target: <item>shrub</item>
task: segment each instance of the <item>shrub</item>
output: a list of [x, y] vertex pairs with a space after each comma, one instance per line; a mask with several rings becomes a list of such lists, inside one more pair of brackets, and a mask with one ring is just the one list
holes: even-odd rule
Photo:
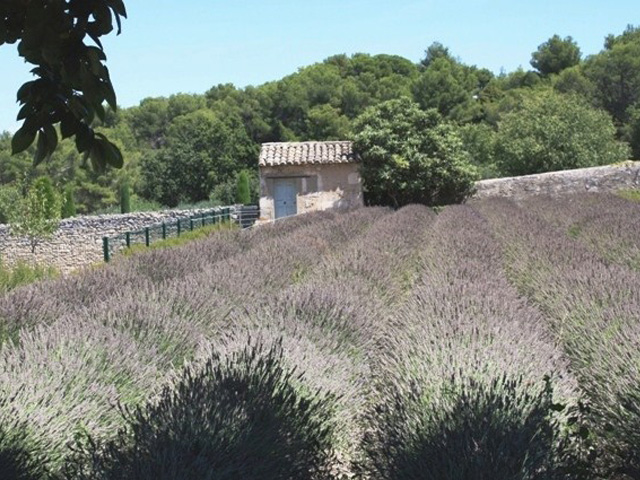
[[61, 211], [61, 218], [67, 218], [72, 217], [76, 215], [76, 207], [75, 203], [73, 186], [69, 184], [64, 189]]
[[242, 170], [238, 175], [236, 181], [236, 195], [235, 199], [236, 203], [246, 205], [251, 203], [250, 189], [249, 182], [249, 177], [246, 171]]
[[499, 125], [496, 146], [496, 159], [502, 172], [508, 175], [525, 175], [560, 170], [611, 164], [628, 159], [630, 150], [627, 145], [616, 141], [613, 122], [606, 112], [595, 109], [576, 96], [564, 95], [552, 92], [536, 92], [523, 98], [520, 105], [510, 112], [504, 115]]
[[51, 237], [58, 227], [61, 213], [61, 205], [59, 196], [55, 191], [48, 177], [40, 177], [30, 185], [22, 185], [17, 188], [23, 191], [23, 195], [17, 197], [15, 206], [9, 210], [9, 221], [11, 228], [11, 234], [27, 238], [33, 254], [36, 248], [43, 240]]
[[185, 231], [178, 237], [169, 238], [150, 243], [149, 247], [141, 244], [135, 245], [125, 249], [121, 252], [125, 255], [131, 255], [148, 251], [151, 249], [167, 248], [181, 246], [195, 240], [202, 239], [222, 230], [233, 230], [239, 227], [234, 223], [228, 222], [224, 222], [218, 224], [201, 227], [191, 231]]
[[123, 214], [129, 213], [131, 210], [131, 202], [130, 185], [128, 180], [124, 180], [120, 188], [120, 212]]
[[523, 380], [500, 377], [488, 384], [471, 379], [463, 389], [452, 380], [445, 389], [453, 399], [451, 403], [446, 402], [428, 406], [416, 391], [400, 390], [392, 402], [379, 405], [375, 411], [377, 428], [366, 435], [364, 447], [372, 464], [374, 478], [413, 480], [518, 480], [563, 478], [556, 469], [556, 428], [552, 415], [554, 406], [550, 384], [540, 392], [523, 388]]
[[619, 196], [630, 201], [636, 202], [640, 202], [640, 189], [625, 189], [627, 190], [622, 190], [616, 193], [619, 195]]
[[423, 111], [409, 98], [388, 101], [367, 110], [356, 120], [355, 127], [354, 148], [362, 160], [361, 172], [367, 201], [371, 204], [399, 207], [411, 203], [420, 203], [432, 206], [461, 202], [472, 193], [478, 175], [476, 169], [468, 162], [468, 155], [454, 126], [443, 121], [436, 110]]
[[[592, 462], [592, 470], [604, 478], [627, 478], [617, 476], [624, 472], [632, 478], [640, 478], [640, 460], [637, 434], [640, 430], [640, 411], [637, 407], [637, 394], [640, 383], [638, 339], [640, 335], [638, 316], [640, 309], [640, 295], [637, 289], [629, 286], [640, 284], [640, 272], [623, 265], [606, 261], [580, 242], [556, 230], [529, 209], [505, 200], [495, 199], [482, 204], [482, 212], [490, 219], [500, 241], [508, 247], [505, 261], [508, 265], [509, 278], [530, 301], [544, 312], [556, 340], [562, 348], [587, 403], [585, 422], [589, 434], [587, 439], [589, 446], [597, 455]], [[594, 199], [583, 196], [588, 202]]]
[[160, 395], [158, 401], [130, 412], [125, 411], [126, 428], [120, 431], [114, 440], [101, 444], [89, 442], [79, 448], [79, 453], [66, 467], [67, 478], [101, 480], [154, 480], [158, 478], [203, 479], [306, 479], [327, 478], [331, 432], [322, 421], [332, 400], [319, 393], [304, 394], [293, 387], [298, 374], [282, 365], [282, 349], [278, 344], [268, 347], [252, 341], [243, 349], [226, 357], [214, 354], [200, 367], [187, 367], [174, 386], [166, 387]]
[[[42, 480], [47, 478], [48, 472], [46, 468], [43, 453], [43, 446], [35, 444], [33, 439], [29, 438], [27, 433], [28, 425], [16, 421], [9, 423], [0, 424], [0, 478], [4, 479], [19, 480]], [[0, 400], [0, 408], [4, 407], [5, 400]]]
[[58, 277], [59, 273], [54, 267], [38, 265], [31, 265], [22, 261], [18, 262], [11, 268], [5, 266], [0, 258], [0, 294], [1, 294], [20, 286], [30, 284], [42, 279]]

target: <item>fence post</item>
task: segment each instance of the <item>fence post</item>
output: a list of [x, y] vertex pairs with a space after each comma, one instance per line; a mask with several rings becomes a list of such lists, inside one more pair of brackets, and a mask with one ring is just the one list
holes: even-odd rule
[[107, 237], [103, 237], [103, 255], [105, 263], [110, 261], [109, 239], [108, 237]]
[[166, 224], [164, 221], [162, 224], [162, 238], [165, 239], [166, 239]]
[[179, 237], [181, 233], [181, 218], [178, 217], [177, 224], [177, 236]]
[[130, 248], [131, 246], [131, 236], [130, 238], [131, 233], [130, 232], [126, 232], [125, 235], [125, 240], [127, 248]]
[[145, 230], [145, 243], [148, 248], [150, 245], [150, 232], [149, 227], [146, 227]]
[[190, 217], [190, 230], [193, 231], [194, 227], [194, 222], [193, 217]]
[[202, 213], [201, 216], [201, 220], [202, 226], [203, 228], [206, 224], [206, 218], [205, 213]]

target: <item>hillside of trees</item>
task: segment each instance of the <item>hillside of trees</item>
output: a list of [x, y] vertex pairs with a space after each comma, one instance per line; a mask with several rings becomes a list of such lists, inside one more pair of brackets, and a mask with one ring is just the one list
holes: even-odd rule
[[630, 158], [640, 158], [640, 27], [629, 26], [623, 33], [606, 37], [602, 52], [585, 58], [573, 38], [554, 36], [535, 48], [530, 59], [531, 70], [522, 69], [497, 75], [487, 69], [466, 64], [445, 46], [434, 42], [419, 63], [394, 55], [335, 55], [281, 79], [258, 86], [238, 88], [231, 84], [216, 85], [203, 94], [176, 94], [166, 98], [146, 98], [138, 106], [109, 112], [95, 127], [121, 148], [125, 161], [125, 168], [96, 171], [84, 165], [72, 141], [62, 141], [49, 161], [32, 168], [33, 149], [11, 156], [11, 134], [0, 133], [0, 187], [28, 177], [49, 176], [60, 191], [73, 191], [78, 214], [99, 211], [118, 205], [118, 193], [123, 183], [131, 186], [133, 202], [167, 206], [211, 200], [223, 203], [233, 201], [237, 177], [243, 170], [252, 174], [252, 196], [255, 201], [258, 151], [262, 142], [346, 139], [354, 137], [355, 120], [369, 108], [390, 100], [408, 97], [423, 110], [436, 109], [444, 120], [454, 126], [471, 161], [485, 178], [609, 163]]

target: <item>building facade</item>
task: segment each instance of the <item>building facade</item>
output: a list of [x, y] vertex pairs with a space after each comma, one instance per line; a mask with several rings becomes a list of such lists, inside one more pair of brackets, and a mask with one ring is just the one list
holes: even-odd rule
[[302, 213], [333, 208], [351, 208], [363, 205], [361, 178], [359, 173], [357, 157], [353, 152], [351, 141], [329, 141], [321, 142], [306, 142], [266, 143], [262, 145], [259, 160], [261, 194], [260, 199], [261, 219], [265, 221]]

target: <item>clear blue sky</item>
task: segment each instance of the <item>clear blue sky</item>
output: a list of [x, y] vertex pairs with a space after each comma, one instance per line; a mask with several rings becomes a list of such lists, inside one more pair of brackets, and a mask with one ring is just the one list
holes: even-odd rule
[[[586, 56], [601, 51], [604, 38], [609, 33], [620, 34], [628, 24], [640, 25], [640, 3], [636, 0], [328, 0], [318, 1], [296, 0], [125, 0], [129, 15], [120, 36], [111, 35], [104, 41], [110, 69], [120, 105], [128, 108], [148, 96], [167, 96], [177, 92], [202, 93], [215, 84], [231, 82], [238, 86], [255, 85], [279, 78], [334, 54], [359, 52], [397, 54], [417, 62], [422, 58], [424, 50], [434, 41], [440, 41], [465, 63], [488, 68], [497, 73], [502, 69], [509, 72], [520, 66], [528, 69], [531, 52], [554, 34], [573, 36]], [[29, 67], [18, 58], [15, 45], [6, 45], [0, 48], [0, 130], [17, 130], [15, 94], [19, 86], [29, 78]]]

